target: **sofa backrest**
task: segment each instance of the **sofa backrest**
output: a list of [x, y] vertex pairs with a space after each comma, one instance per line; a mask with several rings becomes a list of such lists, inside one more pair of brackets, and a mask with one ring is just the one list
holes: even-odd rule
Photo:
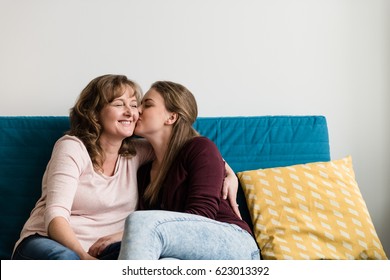
[[14, 244], [18, 240], [20, 232], [23, 226], [41, 193], [41, 182], [44, 171], [49, 160], [54, 143], [59, 138], [69, 129], [69, 117], [21, 117], [0, 117], [0, 163], [0, 203], [1, 207], [0, 216], [0, 259], [10, 259]]
[[222, 155], [235, 172], [264, 168], [283, 166], [319, 161], [329, 161], [330, 155], [328, 132], [326, 118], [323, 116], [256, 116], [252, 117], [199, 117], [193, 126], [198, 132], [214, 141], [220, 150]]
[[[219, 148], [222, 155], [235, 172], [254, 169], [288, 165], [318, 161], [328, 161], [330, 157], [328, 134], [326, 119], [322, 116], [257, 116], [253, 117], [199, 117], [193, 127], [200, 133], [214, 141]], [[16, 241], [24, 224], [41, 193], [41, 180], [55, 142], [59, 138], [69, 129], [69, 117], [49, 116], [27, 117], [17, 116], [15, 117], [0, 117], [0, 182], [0, 203], [1, 207], [0, 216], [0, 259], [9, 259]], [[243, 218], [251, 224], [242, 189], [239, 189], [238, 200]]]

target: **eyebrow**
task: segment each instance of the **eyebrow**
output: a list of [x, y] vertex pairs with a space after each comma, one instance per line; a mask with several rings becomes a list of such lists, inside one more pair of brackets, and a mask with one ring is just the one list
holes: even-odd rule
[[[114, 98], [112, 101], [112, 102], [115, 101], [119, 100], [120, 101], [124, 101], [128, 98], [116, 97], [118, 98]], [[132, 96], [128, 99], [131, 99], [131, 103], [133, 101], [137, 101], [136, 97], [134, 96]]]

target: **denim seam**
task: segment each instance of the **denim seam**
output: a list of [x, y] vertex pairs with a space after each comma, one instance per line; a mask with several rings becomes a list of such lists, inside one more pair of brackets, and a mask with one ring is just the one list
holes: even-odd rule
[[157, 227], [166, 223], [179, 222], [198, 222], [209, 223], [219, 225], [221, 225], [225, 227], [231, 227], [235, 230], [241, 232], [245, 232], [249, 234], [247, 231], [234, 224], [230, 224], [225, 222], [221, 222], [213, 220], [207, 220], [210, 218], [201, 219], [191, 218], [175, 218], [171, 220], [159, 221], [157, 225], [156, 223], [156, 227]]

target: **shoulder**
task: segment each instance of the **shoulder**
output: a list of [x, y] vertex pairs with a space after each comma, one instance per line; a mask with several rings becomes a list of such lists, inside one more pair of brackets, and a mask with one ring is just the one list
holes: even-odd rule
[[198, 136], [189, 140], [186, 145], [187, 148], [191, 147], [210, 148], [216, 148], [216, 147], [215, 143], [208, 138], [203, 136]]
[[215, 143], [208, 138], [202, 136], [198, 136], [191, 139], [187, 142], [183, 148], [183, 152], [188, 154], [197, 155], [204, 154], [206, 155], [219, 154], [219, 151]]
[[77, 137], [68, 135], [65, 135], [58, 139], [53, 148], [49, 165], [54, 168], [71, 168], [76, 167], [80, 172], [92, 164], [87, 150], [85, 146], [81, 140]]
[[214, 142], [207, 138], [202, 136], [198, 136], [188, 141], [182, 150], [178, 158], [182, 163], [189, 170], [196, 171], [204, 170], [204, 168], [209, 169], [214, 172], [218, 166], [223, 166], [223, 160], [222, 156]]
[[84, 146], [83, 142], [78, 138], [79, 137], [69, 135], [65, 135], [63, 136], [57, 140], [55, 145], [59, 145], [74, 146]]
[[78, 138], [76, 136], [64, 135], [56, 141], [56, 142], [53, 149], [54, 152], [59, 152], [74, 153], [72, 152], [78, 153], [82, 153], [87, 152], [86, 148], [82, 141]]

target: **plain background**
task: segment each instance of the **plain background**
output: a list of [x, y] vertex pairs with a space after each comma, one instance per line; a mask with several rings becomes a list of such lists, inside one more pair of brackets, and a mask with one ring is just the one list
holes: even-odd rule
[[124, 74], [140, 83], [145, 92], [155, 80], [172, 80], [186, 85], [197, 97], [200, 116], [303, 115], [325, 115], [328, 122], [332, 160], [352, 155], [357, 180], [379, 236], [388, 255], [390, 254], [390, 148], [390, 121], [390, 1], [386, 0], [151, 0], [0, 0], [0, 115], [66, 115], [84, 86], [95, 77], [107, 73]]

